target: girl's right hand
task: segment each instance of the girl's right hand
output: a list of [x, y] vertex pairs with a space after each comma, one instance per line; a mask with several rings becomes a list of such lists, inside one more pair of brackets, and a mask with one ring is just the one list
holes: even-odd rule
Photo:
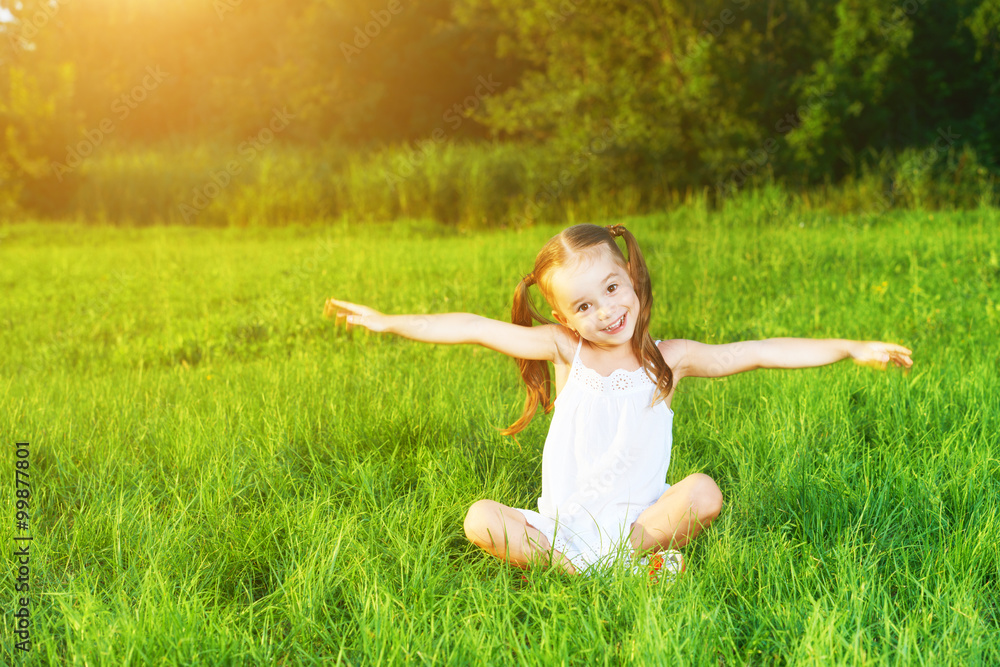
[[351, 326], [362, 326], [371, 331], [376, 332], [384, 331], [387, 325], [383, 314], [368, 307], [361, 305], [329, 298], [325, 303], [324, 316], [335, 320], [335, 326], [343, 320], [348, 331]]
[[524, 326], [496, 320], [468, 313], [414, 314], [386, 315], [365, 306], [331, 298], [325, 302], [324, 315], [339, 324], [342, 319], [347, 327], [362, 326], [373, 332], [388, 332], [416, 341], [440, 344], [478, 344], [518, 359], [543, 360], [564, 363], [571, 363], [576, 342], [575, 337], [571, 342], [564, 339], [570, 336], [564, 327], [552, 324], [541, 326]]

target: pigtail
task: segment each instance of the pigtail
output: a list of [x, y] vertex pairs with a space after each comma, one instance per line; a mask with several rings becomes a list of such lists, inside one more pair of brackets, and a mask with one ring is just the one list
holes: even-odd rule
[[[551, 377], [547, 362], [540, 360], [529, 360], [517, 358], [517, 362], [521, 377], [526, 387], [527, 393], [523, 411], [519, 419], [509, 427], [500, 432], [504, 435], [513, 435], [523, 430], [534, 416], [539, 405], [543, 406], [544, 412], [548, 413], [552, 410], [551, 393]], [[537, 310], [532, 301], [529, 291], [529, 286], [535, 283], [534, 274], [529, 274], [521, 280], [516, 289], [513, 300], [511, 319], [513, 323], [523, 326], [532, 326], [534, 321], [549, 323]]]
[[652, 305], [652, 295], [651, 282], [645, 261], [635, 237], [623, 225], [614, 225], [607, 228], [612, 237], [623, 236], [626, 245], [629, 274], [640, 303], [640, 312], [636, 322], [636, 330], [631, 341], [632, 350], [656, 385], [653, 403], [666, 399], [673, 386], [673, 376], [671, 370], [664, 360], [649, 332], [649, 327]]

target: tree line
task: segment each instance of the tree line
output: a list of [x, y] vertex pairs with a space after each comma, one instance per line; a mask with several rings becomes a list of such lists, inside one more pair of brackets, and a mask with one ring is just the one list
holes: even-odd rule
[[962, 172], [996, 174], [1000, 147], [1000, 0], [704, 0], [362, 0], [358, 2], [231, 0], [24, 0], [0, 3], [0, 210], [54, 212], [87, 177], [81, 165], [102, 155], [149, 146], [185, 152], [206, 145], [245, 145], [265, 131], [276, 113], [291, 119], [273, 139], [294, 146], [368, 152], [395, 146], [410, 155], [422, 145], [444, 142], [541, 146], [568, 161], [601, 140], [600, 159], [647, 188], [709, 187], [722, 198], [764, 175], [796, 186], [839, 181], [905, 154], [909, 161], [892, 169], [922, 170], [937, 178], [965, 178]]

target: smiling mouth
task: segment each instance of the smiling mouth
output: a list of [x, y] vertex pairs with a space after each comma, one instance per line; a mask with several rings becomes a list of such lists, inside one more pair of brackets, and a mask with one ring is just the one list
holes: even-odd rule
[[616, 333], [624, 327], [625, 322], [627, 313], [623, 315], [611, 325], [601, 330], [610, 333]]

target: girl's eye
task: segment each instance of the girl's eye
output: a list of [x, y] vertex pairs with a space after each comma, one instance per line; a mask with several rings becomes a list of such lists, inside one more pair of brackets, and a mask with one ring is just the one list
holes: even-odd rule
[[581, 304], [578, 309], [578, 312], [583, 312], [589, 308], [589, 304]]
[[613, 293], [613, 292], [617, 290], [617, 284], [612, 284], [608, 286], [608, 291]]

